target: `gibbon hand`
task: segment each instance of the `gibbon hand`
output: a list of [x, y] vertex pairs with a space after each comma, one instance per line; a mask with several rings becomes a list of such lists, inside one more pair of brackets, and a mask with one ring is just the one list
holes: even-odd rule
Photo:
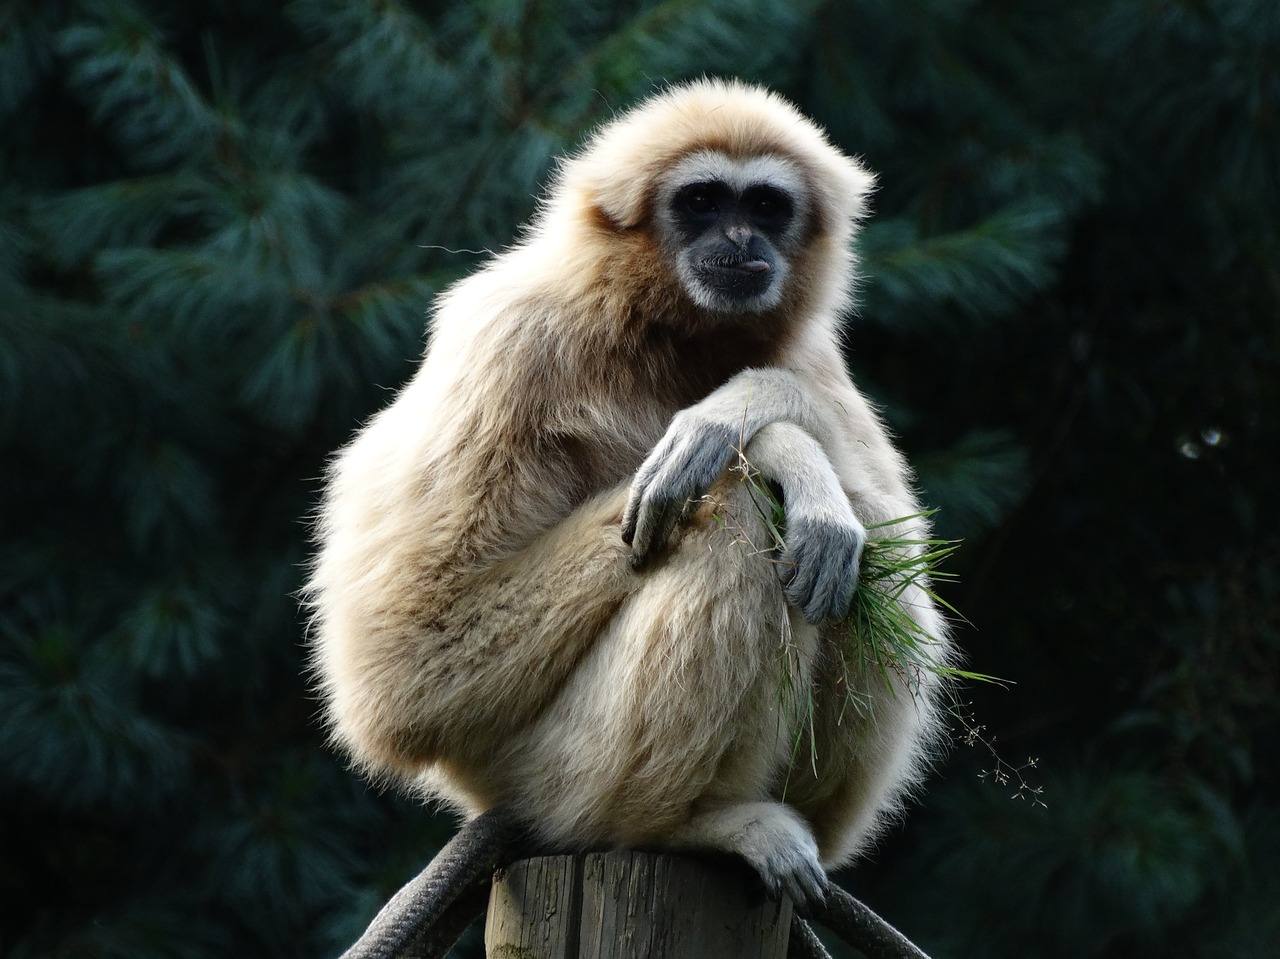
[[662, 440], [648, 454], [632, 482], [622, 524], [622, 540], [632, 548], [632, 565], [639, 570], [665, 546], [676, 526], [689, 515], [762, 427], [781, 420], [806, 423], [816, 416], [794, 376], [784, 370], [749, 369], [738, 374], [697, 403], [675, 414]]
[[[843, 618], [850, 609], [866, 535], [824, 451], [812, 437], [792, 424], [777, 422], [760, 427], [747, 446], [747, 462], [781, 489], [785, 513], [785, 554], [778, 557], [777, 568], [786, 596], [810, 622]], [[632, 547], [632, 568], [642, 569], [666, 544], [677, 525], [685, 520], [739, 454], [743, 424], [720, 419], [705, 408], [723, 407], [723, 397], [714, 394], [705, 401], [676, 414], [662, 441], [651, 452], [633, 480], [622, 524], [622, 540]], [[738, 383], [732, 383], [716, 393], [742, 391]]]
[[738, 455], [733, 427], [701, 416], [696, 405], [675, 415], [665, 436], [644, 461], [632, 484], [622, 523], [622, 540], [632, 547], [631, 561], [633, 568], [640, 569], [665, 546], [676, 526], [693, 512], [697, 505]]
[[797, 606], [809, 622], [843, 618], [851, 607], [867, 532], [854, 514], [850, 502], [831, 463], [816, 440], [800, 428], [788, 423], [775, 423], [762, 429], [748, 447], [748, 458], [762, 476], [781, 489], [785, 520], [785, 555], [778, 557], [776, 568], [788, 600]]

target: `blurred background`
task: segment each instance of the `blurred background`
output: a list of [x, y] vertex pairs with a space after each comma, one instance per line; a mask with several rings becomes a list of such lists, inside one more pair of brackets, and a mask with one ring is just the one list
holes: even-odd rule
[[[714, 73], [765, 82], [789, 96], [881, 176], [874, 217], [864, 232], [861, 307], [849, 320], [848, 362], [910, 452], [943, 535], [963, 539], [945, 595], [970, 621], [960, 632], [972, 668], [1010, 681], [962, 690], [955, 746], [904, 825], [843, 881], [936, 957], [1276, 957], [1280, 943], [1280, 6], [1272, 0], [847, 0], [478, 0], [456, 3], [368, 0], [81, 2], [6, 0], [0, 20], [0, 955], [16, 957], [335, 956], [451, 833], [451, 822], [355, 779], [324, 745], [304, 673], [303, 618], [295, 603], [323, 461], [415, 368], [433, 295], [515, 237], [556, 155], [662, 82]], [[474, 931], [458, 955], [479, 955]]]

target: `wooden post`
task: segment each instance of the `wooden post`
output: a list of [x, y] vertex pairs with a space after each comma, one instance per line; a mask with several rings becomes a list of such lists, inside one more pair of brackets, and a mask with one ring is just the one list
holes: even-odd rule
[[789, 898], [777, 903], [767, 900], [758, 881], [741, 865], [664, 854], [618, 851], [574, 856], [541, 857], [520, 861], [495, 876], [491, 891], [485, 937], [487, 959], [785, 959], [792, 909]]

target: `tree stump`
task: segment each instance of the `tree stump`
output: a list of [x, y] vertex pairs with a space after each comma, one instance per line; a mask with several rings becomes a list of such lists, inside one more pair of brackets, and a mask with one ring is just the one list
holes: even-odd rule
[[552, 856], [522, 860], [494, 876], [484, 934], [488, 959], [785, 959], [793, 906], [785, 896], [779, 903], [766, 898], [759, 882], [744, 865], [625, 850], [573, 856]]

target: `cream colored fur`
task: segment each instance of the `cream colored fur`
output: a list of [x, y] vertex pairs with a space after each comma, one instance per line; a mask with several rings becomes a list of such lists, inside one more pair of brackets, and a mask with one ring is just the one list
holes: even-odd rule
[[[784, 101], [756, 88], [706, 81], [666, 91], [602, 128], [580, 154], [562, 163], [547, 200], [523, 241], [439, 298], [426, 359], [410, 384], [334, 459], [318, 528], [320, 548], [308, 589], [314, 662], [334, 739], [368, 771], [410, 782], [469, 815], [508, 802], [551, 841], [577, 847], [605, 844], [715, 847], [743, 853], [770, 881], [810, 890], [818, 863], [839, 866], [861, 850], [916, 781], [938, 730], [930, 681], [853, 676], [872, 709], [860, 715], [848, 707], [833, 644], [839, 623], [811, 624], [784, 597], [767, 533], [745, 486], [730, 469], [655, 561], [636, 571], [619, 531], [623, 513], [640, 502], [638, 472], [656, 475], [679, 461], [691, 430], [711, 424], [786, 492], [791, 515], [849, 530], [918, 512], [906, 465], [843, 366], [835, 330], [853, 278], [850, 242], [873, 179]], [[728, 316], [702, 310], [682, 288], [654, 226], [654, 203], [685, 156], [729, 166], [783, 167], [805, 192], [803, 232], [777, 308]], [[947, 628], [918, 590], [908, 598], [945, 659]], [[813, 698], [812, 724], [800, 706]]]

